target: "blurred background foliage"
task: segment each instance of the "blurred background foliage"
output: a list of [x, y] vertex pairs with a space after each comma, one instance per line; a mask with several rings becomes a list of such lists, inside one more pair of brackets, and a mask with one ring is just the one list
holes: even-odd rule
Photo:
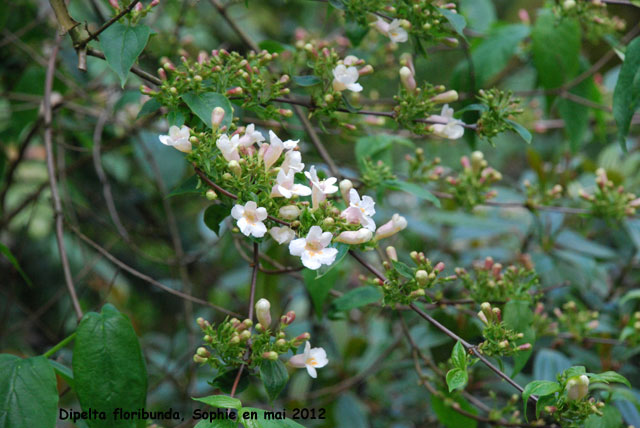
[[[124, 90], [103, 60], [88, 57], [88, 73], [78, 71], [76, 54], [68, 40], [63, 41], [54, 87], [54, 147], [66, 221], [123, 262], [163, 284], [241, 313], [246, 310], [250, 269], [240, 254], [250, 254], [250, 248], [224, 225], [217, 237], [202, 221], [208, 201], [192, 193], [182, 193], [179, 185], [193, 175], [180, 152], [159, 144], [157, 134], [166, 132], [167, 124], [154, 115], [136, 118], [144, 99], [137, 88], [143, 81], [131, 74]], [[618, 342], [621, 327], [640, 306], [638, 298], [620, 299], [639, 285], [640, 220], [636, 217], [614, 223], [560, 212], [480, 207], [468, 213], [446, 200], [440, 209], [399, 191], [378, 199], [378, 219], [399, 211], [409, 219], [408, 230], [392, 239], [400, 254], [422, 249], [431, 260], [444, 261], [448, 272], [489, 256], [506, 265], [529, 253], [544, 287], [550, 287], [542, 300], [547, 313], [571, 300], [600, 314], [599, 325], [589, 336], [613, 341], [579, 341], [560, 336], [538, 338], [533, 355], [517, 379], [522, 385], [533, 379], [551, 379], [569, 365], [586, 365], [590, 371], [616, 370], [640, 386], [639, 347]], [[55, 39], [56, 23], [46, 0], [19, 0], [0, 3], [0, 240], [4, 257], [0, 258], [0, 351], [22, 355], [39, 355], [73, 330], [76, 322], [66, 291], [56, 243], [42, 136], [42, 102], [46, 63]], [[301, 275], [259, 275], [256, 295], [270, 300], [277, 315], [293, 308], [299, 316], [290, 333], [311, 332], [313, 344], [327, 348], [330, 363], [313, 383], [304, 371], [295, 372], [275, 408], [327, 408], [327, 421], [304, 421], [305, 426], [362, 427], [476, 426], [476, 422], [462, 418], [419, 386], [410, 353], [394, 320], [404, 317], [417, 344], [437, 362], [447, 361], [453, 341], [410, 314], [369, 306], [342, 312], [330, 311], [332, 295], [326, 300], [324, 313], [316, 313]], [[609, 108], [621, 60], [616, 56], [574, 90], [595, 106], [580, 105], [559, 97], [538, 95], [524, 98], [525, 113], [519, 121], [534, 132], [533, 142], [526, 146], [514, 132], [498, 136], [493, 147], [467, 133], [463, 142], [438, 141], [397, 130], [429, 158], [440, 157], [443, 165], [457, 169], [460, 156], [482, 149], [489, 163], [504, 174], [496, 201], [525, 201], [524, 180], [547, 187], [560, 182], [568, 191], [567, 205], [577, 204], [578, 189], [594, 187], [595, 169], [602, 166], [614, 182], [640, 194], [640, 145], [633, 131], [627, 142], [628, 152], [620, 150]], [[191, 397], [212, 393], [207, 369], [198, 368], [190, 361], [199, 339], [194, 321], [197, 316], [219, 321], [223, 317], [206, 306], [189, 304], [126, 272], [67, 228], [65, 240], [80, 301], [85, 310], [96, 310], [109, 301], [129, 316], [141, 341], [149, 375], [148, 409], [193, 409]], [[540, 16], [543, 0], [461, 0], [458, 8], [468, 21], [470, 49], [427, 47], [427, 54], [416, 56], [417, 78], [463, 91], [494, 86], [519, 92], [558, 87], [576, 75], [562, 75], [557, 63], [536, 64], [531, 32]], [[191, 53], [221, 47], [245, 51], [244, 45], [207, 0], [162, 0], [145, 21], [154, 31], [138, 63], [143, 70], [154, 71], [163, 55], [177, 60], [179, 48]], [[318, 38], [353, 37], [357, 29], [324, 1], [234, 1], [226, 10], [252, 38], [290, 44], [301, 27]], [[381, 47], [381, 36], [371, 31], [348, 51], [376, 65], [376, 73], [367, 77], [363, 98], [391, 98], [397, 91], [397, 53]], [[579, 70], [586, 70], [616, 45], [614, 36], [589, 40], [578, 26], [573, 34], [550, 33], [547, 47]], [[353, 118], [363, 132], [345, 133], [333, 128], [321, 137], [342, 171], [351, 176], [359, 174], [353, 148], [361, 135], [384, 133], [386, 128], [367, 127]], [[493, 407], [514, 391], [478, 366], [467, 390]], [[470, 318], [465, 308], [447, 307], [433, 311], [436, 318], [470, 341], [479, 339], [480, 324]], [[358, 286], [361, 269], [347, 258], [325, 279], [324, 288], [345, 292]], [[72, 15], [92, 28], [111, 14], [107, 1], [72, 1], [68, 4]], [[612, 404], [626, 425], [640, 426], [640, 390], [619, 391]], [[295, 117], [280, 131], [300, 140], [306, 163], [322, 164]], [[414, 156], [412, 147], [394, 143], [385, 155], [397, 175], [407, 174], [406, 156]], [[628, 32], [637, 26], [640, 8], [610, 5], [609, 10], [626, 20]], [[243, 393], [243, 403], [266, 403], [263, 386], [255, 384]], [[108, 185], [122, 226], [115, 225], [104, 195]], [[290, 260], [282, 247], [270, 246], [261, 250], [276, 260]], [[249, 112], [241, 112], [241, 122], [256, 122], [263, 130], [281, 125], [262, 122]], [[61, 407], [78, 407], [72, 394], [64, 394]], [[70, 367], [70, 352], [62, 351], [57, 361]], [[467, 69], [470, 57], [474, 66], [473, 82]], [[444, 294], [457, 295], [455, 286]], [[411, 51], [410, 43], [399, 49]]]

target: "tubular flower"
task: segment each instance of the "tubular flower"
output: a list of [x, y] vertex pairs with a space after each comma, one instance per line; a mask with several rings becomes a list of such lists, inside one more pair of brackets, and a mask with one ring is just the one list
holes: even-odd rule
[[231, 138], [226, 134], [222, 134], [216, 142], [216, 145], [221, 152], [224, 158], [228, 161], [236, 160], [235, 161], [241, 160], [238, 152], [239, 138], [237, 134], [232, 136]]
[[263, 144], [260, 151], [265, 164], [265, 168], [268, 169], [279, 159], [284, 149], [283, 142], [277, 136], [273, 131], [269, 131], [270, 140], [270, 144]]
[[273, 239], [281, 245], [288, 243], [296, 237], [295, 232], [291, 228], [287, 226], [281, 227], [272, 227], [269, 231], [269, 233]]
[[567, 395], [570, 400], [580, 400], [584, 398], [588, 393], [589, 382], [589, 378], [585, 375], [579, 375], [581, 376], [576, 376], [569, 379], [566, 385]]
[[317, 270], [324, 264], [328, 265], [332, 264], [335, 260], [338, 250], [334, 248], [328, 247], [333, 235], [329, 232], [323, 232], [319, 226], [312, 226], [309, 231], [306, 238], [302, 238], [296, 239], [290, 242], [289, 247], [290, 254], [301, 257], [302, 262], [304, 266], [312, 270]]
[[388, 23], [381, 18], [379, 18], [375, 24], [376, 29], [383, 34], [390, 38], [391, 41], [395, 43], [402, 43], [408, 41], [408, 34], [406, 30], [401, 26], [401, 22], [397, 19], [395, 19]]
[[276, 184], [272, 187], [271, 196], [274, 197], [279, 197], [290, 198], [294, 196], [309, 196], [312, 192], [310, 188], [304, 185], [294, 183], [295, 172], [291, 170], [286, 174], [282, 169], [278, 172]]
[[349, 194], [349, 202], [350, 206], [343, 211], [341, 215], [344, 218], [350, 223], [355, 224], [359, 224], [373, 232], [376, 228], [375, 222], [371, 217], [376, 213], [374, 208], [375, 202], [371, 197], [365, 195], [361, 199], [358, 193], [355, 189], [350, 189]]
[[398, 214], [394, 214], [391, 220], [380, 227], [378, 229], [376, 232], [376, 239], [378, 240], [386, 238], [391, 236], [397, 233], [406, 228], [407, 224], [406, 219]]
[[257, 301], [255, 305], [256, 315], [258, 321], [264, 328], [268, 328], [272, 322], [270, 311], [270, 302], [266, 299], [262, 298]]
[[301, 153], [298, 151], [290, 150], [285, 153], [285, 157], [280, 167], [286, 174], [290, 171], [298, 172], [302, 172], [305, 164], [301, 162]]
[[365, 243], [371, 240], [373, 235], [372, 231], [366, 228], [362, 228], [356, 231], [344, 231], [338, 235], [335, 239], [335, 241], [351, 245], [356, 245]]
[[190, 129], [186, 126], [182, 126], [180, 129], [176, 126], [170, 126], [168, 135], [160, 135], [159, 139], [162, 144], [173, 147], [182, 152], [189, 153], [192, 151], [192, 145], [189, 140], [190, 136]]
[[264, 135], [260, 132], [255, 130], [255, 124], [249, 124], [245, 129], [243, 136], [239, 138], [239, 146], [244, 147], [252, 147], [255, 143], [259, 143], [265, 140]]
[[326, 200], [326, 195], [334, 193], [338, 191], [338, 187], [334, 185], [336, 183], [337, 179], [333, 177], [328, 178], [324, 180], [319, 180], [315, 166], [312, 166], [310, 171], [305, 172], [306, 177], [309, 179], [312, 185], [312, 205], [314, 209], [318, 208], [320, 203]]
[[289, 360], [289, 364], [294, 367], [301, 368], [306, 368], [309, 375], [313, 378], [317, 378], [317, 370], [315, 369], [325, 367], [328, 363], [326, 352], [323, 348], [312, 348], [309, 342], [307, 340], [303, 353], [295, 355]]
[[237, 204], [232, 208], [231, 213], [232, 217], [237, 220], [237, 225], [241, 232], [246, 236], [253, 236], [259, 238], [263, 237], [268, 230], [263, 222], [268, 216], [266, 209], [263, 207], [258, 207], [255, 201], [249, 201], [244, 206]]
[[436, 135], [443, 138], [455, 140], [461, 138], [464, 133], [463, 121], [453, 118], [454, 110], [446, 104], [442, 108], [440, 115], [430, 115], [427, 119], [431, 121], [442, 122], [431, 125], [429, 129]]
[[354, 66], [348, 66], [348, 67], [343, 64], [338, 64], [333, 71], [334, 79], [332, 83], [333, 89], [340, 92], [347, 89], [353, 92], [359, 92], [363, 90], [363, 87], [357, 82], [359, 75], [357, 68]]

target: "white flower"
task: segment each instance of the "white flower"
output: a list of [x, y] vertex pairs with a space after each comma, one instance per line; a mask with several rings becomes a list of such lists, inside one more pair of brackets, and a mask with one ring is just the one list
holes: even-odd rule
[[344, 231], [338, 235], [335, 239], [336, 242], [340, 242], [351, 245], [356, 245], [360, 244], [365, 243], [371, 240], [373, 234], [371, 230], [364, 228], [362, 228], [356, 231]]
[[323, 232], [319, 226], [312, 226], [306, 238], [302, 238], [296, 239], [290, 242], [289, 247], [290, 254], [296, 256], [300, 256], [304, 266], [310, 269], [315, 270], [319, 269], [322, 264], [330, 265], [334, 262], [338, 251], [337, 249], [328, 247], [333, 235], [329, 232]]
[[326, 200], [326, 195], [334, 193], [338, 191], [338, 187], [334, 185], [336, 183], [337, 179], [333, 177], [328, 178], [324, 180], [319, 179], [316, 171], [315, 166], [312, 166], [309, 172], [305, 172], [306, 177], [309, 179], [312, 185], [312, 205], [314, 209], [318, 208], [320, 203]]
[[298, 196], [309, 196], [312, 192], [310, 188], [304, 185], [294, 183], [295, 172], [291, 169], [287, 174], [282, 170], [280, 170], [277, 175], [276, 182], [272, 189], [271, 194], [272, 197], [281, 197], [290, 198], [295, 195]]
[[162, 144], [173, 147], [182, 152], [189, 153], [192, 151], [192, 145], [189, 140], [190, 136], [190, 129], [186, 126], [182, 126], [180, 129], [176, 126], [170, 126], [168, 135], [160, 135], [159, 139]]
[[281, 245], [288, 243], [294, 239], [296, 235], [294, 231], [288, 226], [284, 226], [282, 227], [272, 227], [269, 231], [269, 233], [276, 242]]
[[317, 373], [316, 368], [321, 368], [327, 365], [328, 363], [326, 352], [323, 348], [311, 348], [308, 340], [305, 344], [304, 353], [295, 355], [289, 360], [289, 364], [294, 367], [301, 368], [306, 368], [309, 374], [313, 378], [317, 378]]
[[462, 137], [464, 133], [464, 127], [462, 126], [463, 122], [460, 120], [453, 118], [454, 110], [446, 104], [442, 108], [440, 115], [432, 115], [427, 118], [427, 120], [439, 122], [430, 126], [430, 128], [435, 135], [448, 139], [458, 139]]
[[283, 162], [280, 167], [287, 173], [291, 170], [295, 172], [301, 172], [304, 168], [305, 164], [301, 162], [301, 153], [298, 151], [291, 150], [286, 152]]
[[334, 79], [332, 83], [334, 90], [338, 91], [342, 91], [346, 89], [355, 92], [360, 92], [364, 88], [359, 84], [355, 82], [358, 80], [359, 74], [357, 68], [354, 66], [350, 66], [348, 67], [343, 64], [337, 65], [333, 71]]
[[280, 138], [279, 139], [273, 131], [269, 131], [270, 140], [270, 144], [263, 144], [260, 151], [262, 155], [265, 164], [265, 168], [268, 169], [279, 159], [284, 149], [284, 145]]
[[255, 305], [256, 314], [258, 321], [262, 326], [264, 328], [268, 328], [271, 323], [270, 302], [266, 299], [262, 298], [257, 301]]
[[228, 162], [233, 160], [237, 161], [240, 159], [238, 151], [239, 139], [238, 134], [234, 135], [230, 138], [227, 134], [222, 134], [216, 142], [216, 145], [221, 152], [223, 156]]
[[375, 214], [374, 201], [371, 197], [365, 195], [361, 199], [358, 193], [355, 189], [350, 189], [349, 194], [349, 204], [351, 205], [342, 212], [341, 216], [347, 220], [347, 222], [354, 224], [359, 224], [373, 232], [376, 228], [375, 221], [370, 217]]
[[258, 207], [255, 201], [249, 201], [244, 206], [237, 204], [231, 209], [231, 216], [237, 220], [237, 225], [241, 232], [246, 236], [253, 236], [259, 238], [263, 237], [268, 230], [263, 222], [268, 216], [266, 209], [263, 207]]
[[398, 214], [394, 214], [391, 220], [378, 228], [376, 232], [376, 240], [386, 238], [395, 234], [407, 227], [407, 220], [403, 217]]
[[242, 147], [249, 147], [256, 143], [264, 141], [265, 139], [262, 133], [255, 130], [255, 124], [249, 124], [245, 129], [243, 136], [239, 138], [239, 145]]
[[579, 375], [581, 376], [576, 376], [569, 379], [566, 385], [567, 395], [570, 400], [580, 400], [585, 397], [588, 393], [589, 382], [589, 378], [585, 375]]
[[279, 209], [279, 216], [284, 219], [288, 220], [292, 220], [297, 218], [300, 215], [301, 211], [297, 206], [293, 205], [286, 205], [288, 206], [284, 206]]
[[408, 41], [408, 34], [406, 30], [401, 26], [401, 21], [397, 19], [392, 20], [390, 23], [388, 23], [379, 17], [375, 24], [376, 28], [383, 34], [390, 38], [391, 41], [395, 43], [402, 43]]

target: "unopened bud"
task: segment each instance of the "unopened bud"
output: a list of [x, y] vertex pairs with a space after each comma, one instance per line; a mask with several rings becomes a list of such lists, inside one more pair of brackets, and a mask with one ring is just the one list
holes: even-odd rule
[[200, 347], [198, 348], [197, 349], [196, 354], [202, 357], [207, 358], [210, 356], [210, 352], [205, 348], [204, 347]]
[[387, 255], [390, 260], [397, 261], [398, 259], [397, 253], [395, 247], [391, 246], [387, 246], [385, 251]]
[[297, 206], [293, 205], [286, 205], [288, 206], [284, 206], [279, 209], [279, 215], [282, 219], [291, 220], [295, 219], [299, 216], [301, 211], [300, 210]]
[[429, 281], [429, 277], [428, 273], [424, 270], [418, 270], [415, 275], [416, 281], [422, 286], [426, 285]]
[[293, 323], [296, 317], [296, 315], [294, 311], [288, 311], [286, 314], [281, 317], [281, 324], [285, 326], [287, 326]]
[[223, 120], [225, 115], [225, 110], [221, 107], [215, 107], [212, 111], [211, 117], [212, 127], [215, 130], [219, 127]]
[[349, 193], [352, 188], [353, 188], [353, 184], [351, 180], [347, 179], [343, 179], [339, 184], [339, 188], [342, 196], [346, 203], [349, 204]]
[[270, 311], [270, 302], [266, 299], [262, 298], [255, 303], [256, 316], [259, 322], [265, 328], [269, 328], [272, 321]]
[[216, 192], [212, 189], [209, 189], [205, 194], [207, 199], [210, 200], [214, 200], [218, 198], [218, 196]]
[[233, 96], [237, 95], [241, 95], [243, 94], [243, 90], [242, 87], [238, 87], [240, 86], [232, 88], [226, 91], [227, 95]]
[[278, 354], [274, 351], [270, 351], [262, 354], [262, 357], [269, 360], [274, 361], [276, 361], [278, 358]]
[[436, 95], [429, 100], [437, 104], [446, 104], [454, 102], [458, 100], [459, 96], [458, 92], [455, 90], [450, 90]]
[[402, 66], [399, 72], [401, 82], [405, 89], [410, 92], [414, 92], [417, 86], [415, 79], [412, 72], [408, 66]]

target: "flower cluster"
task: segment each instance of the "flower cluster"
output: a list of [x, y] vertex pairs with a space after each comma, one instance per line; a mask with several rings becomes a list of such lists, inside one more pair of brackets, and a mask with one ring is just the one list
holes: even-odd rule
[[245, 363], [250, 370], [259, 367], [262, 361], [268, 360], [277, 361], [280, 355], [296, 350], [300, 345], [305, 344], [304, 351], [300, 354], [295, 355], [289, 359], [289, 365], [293, 367], [306, 368], [308, 372], [313, 378], [317, 377], [316, 369], [327, 365], [328, 361], [325, 350], [321, 348], [310, 348], [310, 333], [304, 333], [292, 339], [287, 339], [284, 331], [295, 319], [295, 312], [290, 311], [281, 317], [279, 324], [273, 327], [270, 311], [270, 301], [261, 298], [255, 305], [256, 314], [258, 322], [252, 331], [253, 322], [249, 319], [241, 321], [235, 318], [228, 319], [216, 326], [212, 325], [201, 317], [196, 320], [204, 335], [203, 339], [206, 345], [198, 348], [193, 358], [196, 363], [209, 365], [219, 370], [223, 369], [236, 368]]
[[243, 108], [259, 109], [263, 117], [278, 119], [291, 116], [291, 110], [278, 108], [267, 101], [289, 94], [290, 90], [287, 86], [291, 79], [287, 74], [273, 76], [267, 66], [280, 56], [266, 51], [257, 52], [251, 51], [245, 57], [236, 52], [229, 52], [224, 49], [216, 49], [209, 53], [202, 51], [193, 60], [187, 51], [182, 51], [180, 64], [176, 65], [166, 57], [161, 59], [161, 67], [156, 71], [163, 82], [156, 92], [143, 86], [142, 92], [154, 98], [162, 105], [169, 107], [175, 114], [179, 113], [186, 118], [191, 114], [188, 105], [194, 97], [209, 93], [225, 94], [231, 98], [241, 100]]
[[441, 275], [445, 268], [444, 262], [439, 262], [433, 265], [429, 259], [425, 257], [423, 252], [411, 251], [410, 256], [416, 267], [411, 267], [398, 260], [397, 253], [394, 247], [390, 246], [385, 249], [389, 260], [384, 262], [385, 274], [387, 281], [383, 282], [379, 279], [370, 280], [371, 283], [380, 286], [384, 296], [383, 303], [387, 305], [408, 304], [427, 295], [426, 290], [440, 284], [455, 280], [456, 276], [445, 276]]
[[519, 344], [515, 343], [524, 337], [523, 333], [513, 331], [506, 326], [503, 322], [500, 308], [494, 307], [488, 302], [481, 303], [481, 310], [477, 315], [484, 324], [483, 335], [485, 340], [477, 346], [483, 354], [489, 355], [510, 356], [518, 352], [529, 350], [533, 346], [529, 343]]
[[492, 184], [502, 179], [502, 174], [489, 166], [482, 152], [476, 151], [472, 153], [471, 158], [464, 156], [461, 158], [462, 172], [456, 176], [450, 175], [445, 179], [449, 186], [448, 190], [453, 196], [458, 205], [462, 206], [469, 210], [495, 197], [498, 193], [494, 190], [489, 190]]
[[486, 139], [489, 143], [493, 143], [493, 138], [499, 134], [508, 130], [516, 132], [525, 138], [520, 125], [512, 120], [518, 115], [522, 114], [524, 110], [520, 106], [521, 100], [512, 96], [512, 91], [505, 92], [495, 88], [487, 90], [481, 89], [477, 97], [480, 103], [466, 107], [470, 110], [476, 110], [480, 112], [480, 117], [477, 123], [476, 131], [478, 135]]
[[[399, 71], [401, 85], [398, 94], [393, 97], [398, 103], [394, 108], [395, 118], [400, 125], [418, 134], [432, 133], [434, 135], [442, 138], [455, 140], [461, 138], [464, 133], [464, 123], [453, 117], [455, 111], [447, 104], [458, 100], [458, 93], [454, 90], [445, 91], [445, 87], [441, 85], [435, 86], [427, 82], [420, 88], [417, 84], [415, 78], [415, 70], [411, 56], [403, 54], [400, 61], [402, 65]], [[436, 107], [443, 104], [439, 113], [436, 112]]]
[[556, 16], [566, 18], [576, 18], [582, 25], [588, 38], [594, 41], [605, 35], [618, 32], [624, 31], [626, 26], [625, 21], [617, 16], [609, 16], [607, 10], [607, 4], [601, 0], [584, 1], [576, 0], [561, 0], [558, 5], [554, 5], [553, 10]]
[[553, 312], [557, 319], [560, 326], [562, 327], [563, 331], [568, 331], [575, 340], [580, 340], [587, 336], [592, 331], [596, 329], [599, 325], [599, 313], [596, 311], [591, 311], [579, 308], [575, 301], [571, 300], [563, 304], [562, 309], [558, 308], [554, 308]]
[[591, 211], [594, 216], [607, 219], [619, 220], [626, 216], [633, 216], [640, 205], [640, 197], [630, 192], [626, 192], [622, 186], [615, 186], [613, 182], [608, 177], [604, 168], [598, 168], [596, 171], [596, 189], [594, 193], [590, 194], [583, 190], [580, 191], [580, 197], [590, 203]]
[[533, 269], [512, 265], [504, 269], [501, 263], [495, 263], [491, 257], [487, 257], [483, 262], [474, 263], [473, 270], [473, 276], [463, 268], [456, 268], [455, 272], [469, 292], [472, 298], [477, 301], [505, 301], [509, 299], [528, 300], [532, 299], [530, 289], [539, 283], [538, 277]]
[[[236, 130], [233, 134], [220, 133], [215, 140], [215, 150], [210, 147], [214, 137], [195, 138], [187, 127], [171, 127], [168, 135], [160, 136], [160, 142], [186, 152], [192, 152], [192, 157], [226, 189], [236, 194], [238, 199], [230, 207], [230, 213], [240, 233], [248, 237], [263, 238], [268, 234], [276, 242], [281, 245], [287, 244], [291, 255], [299, 257], [305, 267], [314, 270], [334, 262], [338, 253], [337, 245], [371, 245], [400, 231], [406, 227], [406, 220], [397, 214], [388, 222], [378, 228], [373, 218], [375, 214], [375, 201], [368, 195], [360, 195], [349, 180], [344, 180], [338, 185], [336, 177], [322, 177], [313, 165], [306, 172], [298, 146], [299, 140], [282, 140], [270, 130], [268, 144], [263, 134], [251, 124]], [[212, 124], [216, 133], [224, 117], [224, 111], [217, 107], [212, 113]], [[329, 198], [340, 191], [346, 208], [340, 210]], [[206, 195], [209, 199], [216, 199], [218, 194], [209, 190]], [[196, 149], [192, 148], [191, 141], [197, 141]]]
[[[142, 1], [137, 2], [132, 10], [127, 14], [123, 17], [130, 21], [130, 23], [134, 25], [147, 15], [152, 9], [160, 3], [160, 0], [153, 0], [145, 7]], [[114, 16], [116, 16], [131, 5], [132, 0], [109, 0], [109, 5], [113, 8]]]

